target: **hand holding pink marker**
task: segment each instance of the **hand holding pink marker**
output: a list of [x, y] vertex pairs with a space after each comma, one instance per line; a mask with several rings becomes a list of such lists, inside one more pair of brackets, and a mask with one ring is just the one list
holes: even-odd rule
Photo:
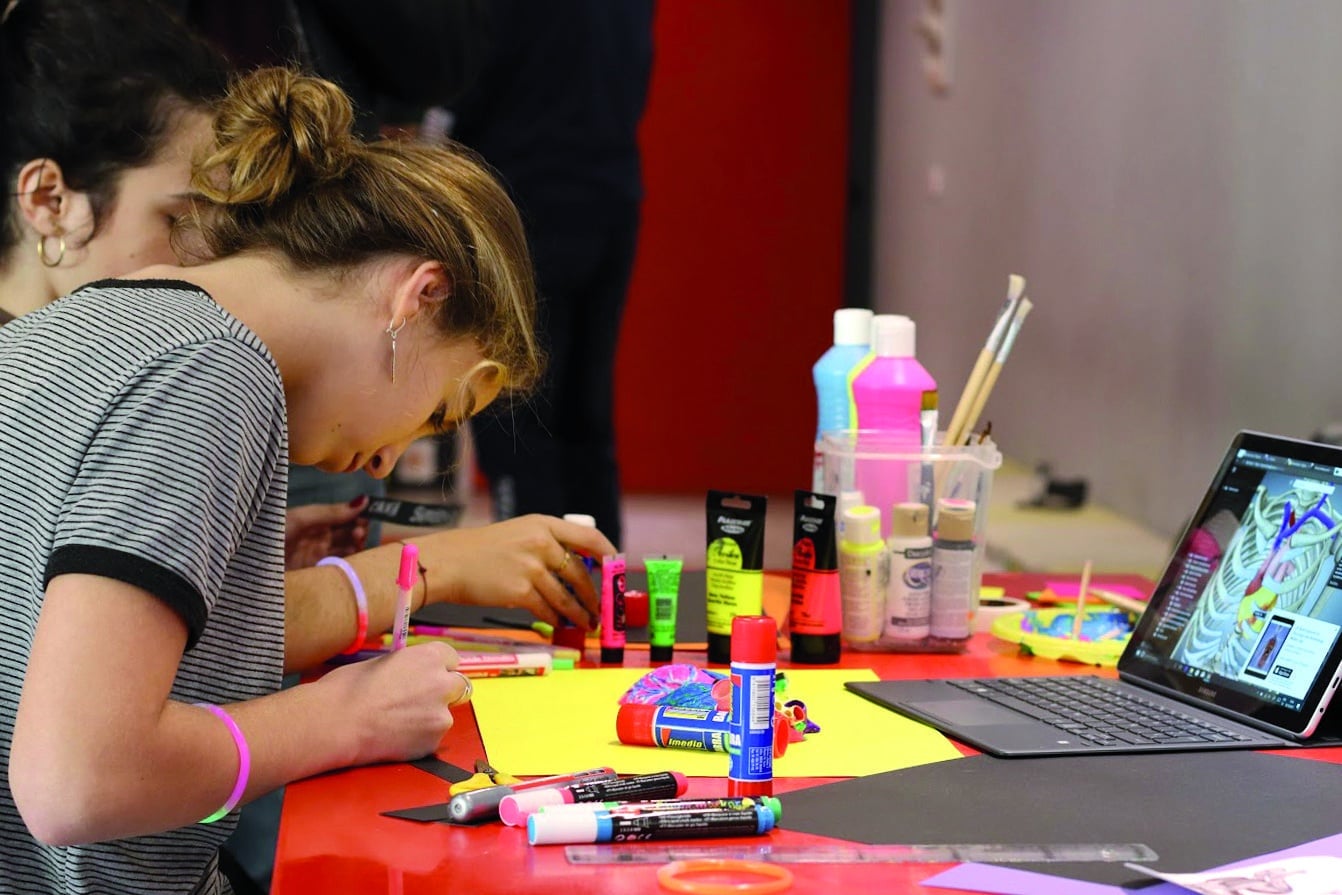
[[418, 568], [418, 548], [414, 543], [405, 542], [402, 548], [397, 585], [398, 589], [391, 646], [391, 650], [399, 650], [405, 647], [408, 634], [411, 611], [411, 596]]

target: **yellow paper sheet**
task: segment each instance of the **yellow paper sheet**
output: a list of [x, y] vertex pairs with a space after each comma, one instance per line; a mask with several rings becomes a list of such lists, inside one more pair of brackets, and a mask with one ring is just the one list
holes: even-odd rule
[[[623, 775], [675, 770], [690, 776], [725, 776], [729, 762], [727, 754], [620, 744], [615, 728], [618, 699], [647, 669], [634, 668], [568, 670], [538, 677], [476, 679], [473, 705], [489, 762], [504, 773], [522, 776], [558, 774], [591, 767], [610, 766]], [[800, 699], [822, 731], [790, 744], [784, 756], [774, 759], [774, 777], [817, 777], [862, 776], [960, 757], [960, 752], [939, 732], [874, 704], [842, 687], [845, 681], [878, 679], [870, 669], [787, 670], [787, 699]]]

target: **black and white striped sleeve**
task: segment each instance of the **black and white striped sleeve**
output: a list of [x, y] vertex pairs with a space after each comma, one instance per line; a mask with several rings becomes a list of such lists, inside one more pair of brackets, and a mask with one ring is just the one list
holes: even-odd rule
[[279, 469], [286, 438], [283, 390], [273, 363], [253, 346], [222, 338], [182, 346], [160, 356], [124, 386], [87, 448], [60, 513], [43, 584], [65, 573], [95, 574], [138, 585], [166, 602], [184, 618], [192, 646], [202, 631], [232, 556], [260, 510], [266, 493]]

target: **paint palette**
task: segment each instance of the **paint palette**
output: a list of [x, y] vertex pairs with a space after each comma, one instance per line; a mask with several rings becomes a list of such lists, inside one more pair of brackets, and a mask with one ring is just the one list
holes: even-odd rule
[[1123, 610], [1106, 606], [1088, 607], [1084, 610], [1080, 639], [1072, 639], [1075, 605], [1062, 605], [1051, 608], [1030, 610], [1001, 616], [994, 621], [990, 631], [995, 637], [1019, 645], [1023, 651], [1044, 658], [1102, 666], [1114, 666], [1127, 644], [1134, 626], [1133, 615]]

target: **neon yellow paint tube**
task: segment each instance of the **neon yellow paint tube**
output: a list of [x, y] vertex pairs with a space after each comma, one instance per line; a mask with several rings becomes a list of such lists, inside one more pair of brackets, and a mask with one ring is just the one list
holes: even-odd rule
[[709, 664], [729, 664], [731, 660], [731, 642], [732, 620], [738, 615], [762, 615], [764, 533], [767, 505], [767, 497], [710, 490], [706, 504], [707, 516], [706, 584], [708, 659]]

